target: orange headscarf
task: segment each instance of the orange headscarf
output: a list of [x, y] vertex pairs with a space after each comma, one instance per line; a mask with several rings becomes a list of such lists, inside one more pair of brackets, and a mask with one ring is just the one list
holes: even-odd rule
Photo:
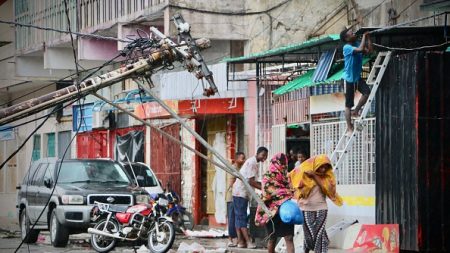
[[[304, 173], [308, 171], [314, 172], [320, 167], [325, 164], [331, 164], [331, 162], [327, 156], [328, 155], [321, 154], [310, 158], [305, 161], [299, 166], [289, 173], [293, 188], [296, 190], [295, 194], [295, 198], [307, 198], [309, 195], [313, 187], [316, 186], [316, 181]], [[331, 168], [325, 172], [325, 176], [321, 176], [324, 188], [322, 191], [325, 195], [337, 205], [342, 207], [343, 201], [336, 191], [336, 181], [335, 176]]]

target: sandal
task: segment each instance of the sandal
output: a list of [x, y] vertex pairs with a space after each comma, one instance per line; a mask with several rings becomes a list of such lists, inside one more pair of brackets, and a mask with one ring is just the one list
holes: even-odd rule
[[227, 247], [236, 247], [239, 246], [235, 243], [231, 241], [229, 243], [228, 241]]

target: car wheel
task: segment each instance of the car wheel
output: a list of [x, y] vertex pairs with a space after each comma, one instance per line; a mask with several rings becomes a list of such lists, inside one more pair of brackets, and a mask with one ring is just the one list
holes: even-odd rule
[[56, 216], [56, 209], [53, 209], [51, 213], [50, 220], [49, 228], [50, 232], [50, 236], [51, 242], [54, 247], [64, 247], [67, 245], [69, 237], [69, 233], [68, 229], [61, 224], [59, 222]]
[[34, 243], [37, 241], [38, 237], [40, 231], [35, 229], [30, 229], [31, 227], [30, 221], [27, 215], [26, 209], [23, 209], [20, 216], [20, 220], [21, 238], [24, 243]]

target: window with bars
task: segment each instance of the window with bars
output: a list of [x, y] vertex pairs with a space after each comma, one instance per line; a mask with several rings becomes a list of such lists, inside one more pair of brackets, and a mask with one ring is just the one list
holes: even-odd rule
[[47, 157], [55, 157], [55, 133], [48, 133], [46, 137], [47, 141]]
[[40, 159], [41, 145], [41, 136], [39, 135], [34, 135], [33, 140], [33, 147], [32, 156], [32, 160], [35, 161]]

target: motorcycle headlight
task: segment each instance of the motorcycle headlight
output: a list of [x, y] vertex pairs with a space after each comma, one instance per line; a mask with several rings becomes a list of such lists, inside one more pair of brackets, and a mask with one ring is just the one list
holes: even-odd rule
[[141, 195], [137, 195], [136, 198], [136, 203], [139, 204], [145, 203], [146, 204], [150, 203], [150, 199], [151, 199], [149, 195], [143, 194]]
[[82, 204], [84, 203], [84, 199], [83, 196], [79, 195], [62, 195], [61, 199], [63, 204]]
[[161, 198], [158, 199], [158, 204], [161, 206], [168, 206], [169, 203], [167, 199]]

